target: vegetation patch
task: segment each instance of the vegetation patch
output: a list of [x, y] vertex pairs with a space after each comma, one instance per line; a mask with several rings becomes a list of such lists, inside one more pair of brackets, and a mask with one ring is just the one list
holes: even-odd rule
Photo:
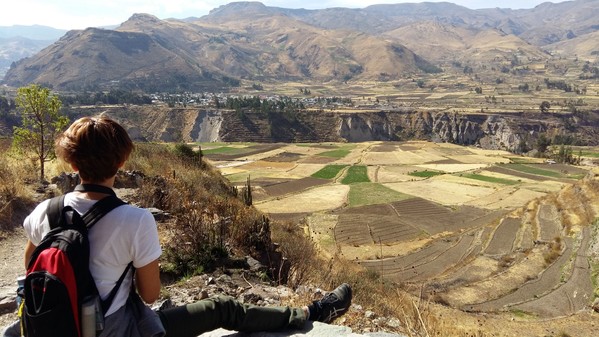
[[439, 175], [441, 175], [445, 174], [445, 173], [437, 171], [432, 171], [427, 170], [423, 171], [418, 171], [410, 172], [409, 175], [424, 178], [430, 178]]
[[318, 156], [321, 156], [334, 158], [339, 159], [343, 158], [348, 155], [355, 146], [351, 145], [353, 146], [346, 146], [336, 149], [319, 153]]
[[311, 175], [311, 177], [315, 178], [328, 179], [332, 179], [336, 177], [342, 169], [343, 169], [349, 165], [328, 165]]
[[219, 147], [210, 149], [202, 150], [203, 155], [220, 154], [231, 154], [238, 153], [242, 152], [241, 149], [233, 147], [225, 146], [221, 147]]
[[542, 169], [527, 165], [519, 164], [507, 164], [506, 166], [510, 169], [522, 172], [531, 174], [544, 176], [556, 178], [560, 178], [564, 176], [561, 173], [553, 171], [547, 170]]
[[463, 177], [471, 179], [494, 183], [506, 185], [516, 185], [520, 183], [520, 182], [512, 180], [486, 176], [478, 174], [464, 174]]
[[595, 152], [583, 151], [579, 154], [584, 157], [599, 158], [599, 152]]
[[509, 157], [510, 161], [515, 164], [529, 164], [537, 162], [538, 160], [536, 159], [524, 157]]
[[367, 173], [367, 167], [362, 165], [358, 165], [360, 166], [353, 166], [349, 167], [349, 168], [346, 175], [341, 182], [344, 184], [350, 184], [359, 183], [370, 182], [370, 180]]
[[350, 207], [354, 207], [367, 205], [388, 203], [413, 198], [412, 196], [398, 192], [377, 183], [356, 183], [351, 186], [348, 198]]

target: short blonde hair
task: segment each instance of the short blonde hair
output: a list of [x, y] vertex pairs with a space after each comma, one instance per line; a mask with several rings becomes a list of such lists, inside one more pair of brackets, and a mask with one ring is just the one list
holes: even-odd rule
[[55, 143], [55, 150], [58, 157], [73, 165], [79, 170], [79, 174], [82, 179], [92, 182], [101, 182], [116, 175], [119, 168], [128, 158], [134, 147], [132, 142], [126, 131], [121, 125], [107, 117], [102, 116], [97, 118], [89, 117], [80, 118], [58, 137]]

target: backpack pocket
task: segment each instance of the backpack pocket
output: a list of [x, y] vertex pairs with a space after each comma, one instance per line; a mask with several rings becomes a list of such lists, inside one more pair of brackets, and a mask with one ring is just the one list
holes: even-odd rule
[[36, 271], [27, 275], [25, 282], [25, 306], [22, 317], [25, 322], [25, 328], [28, 336], [63, 337], [75, 337], [79, 336], [79, 330], [78, 313], [74, 314], [73, 309], [72, 300], [67, 288], [63, 282], [54, 275], [45, 271]]

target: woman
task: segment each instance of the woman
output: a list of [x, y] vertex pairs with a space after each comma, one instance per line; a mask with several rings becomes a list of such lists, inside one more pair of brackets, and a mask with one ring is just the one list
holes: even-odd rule
[[[350, 285], [343, 284], [320, 300], [302, 308], [282, 307], [260, 307], [241, 304], [231, 297], [219, 296], [183, 306], [158, 311], [156, 315], [146, 315], [143, 319], [152, 321], [149, 326], [159, 326], [158, 331], [141, 327], [139, 314], [130, 293], [132, 277], [126, 277], [105, 317], [105, 327], [100, 336], [106, 337], [141, 336], [196, 336], [204, 332], [222, 327], [227, 329], [247, 332], [301, 328], [307, 320], [328, 322], [347, 311], [351, 301], [352, 293]], [[122, 205], [101, 218], [89, 232], [90, 248], [90, 270], [102, 298], [106, 298], [131, 261], [135, 269], [135, 286], [138, 294], [147, 303], [152, 303], [158, 299], [161, 285], [158, 260], [161, 252], [155, 220], [149, 211], [129, 205]], [[133, 143], [122, 126], [107, 117], [93, 118], [85, 117], [74, 122], [55, 142], [57, 156], [69, 163], [74, 171], [78, 172], [83, 186], [93, 186], [93, 189], [82, 189], [66, 194], [64, 203], [83, 215], [95, 202], [113, 193], [112, 189], [118, 169], [122, 167], [133, 150]], [[28, 239], [25, 249], [25, 261], [26, 267], [34, 249], [50, 229], [46, 214], [48, 199], [38, 205], [24, 221], [24, 226]]]

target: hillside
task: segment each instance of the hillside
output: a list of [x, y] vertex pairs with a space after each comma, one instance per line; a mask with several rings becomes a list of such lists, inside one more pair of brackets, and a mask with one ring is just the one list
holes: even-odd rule
[[[598, 28], [594, 19], [599, 13], [599, 0], [578, 0], [554, 4], [544, 4], [528, 10], [492, 9], [474, 10], [448, 3], [434, 3], [375, 5], [360, 9], [334, 8], [319, 10], [299, 10], [265, 6], [258, 2], [237, 2], [222, 6], [199, 18], [161, 20], [148, 14], [136, 14], [114, 30], [91, 29], [70, 32], [58, 41], [35, 55], [15, 63], [7, 73], [2, 82], [10, 86], [21, 86], [30, 83], [46, 84], [57, 90], [106, 89], [117, 87], [149, 91], [222, 90], [239, 85], [243, 81], [355, 82], [381, 79], [392, 80], [424, 76], [429, 72], [436, 72], [452, 62], [486, 65], [491, 64], [495, 70], [517, 58], [517, 65], [544, 64], [555, 53], [567, 49], [567, 56], [586, 55], [589, 60], [595, 61], [594, 33]], [[556, 43], [568, 41], [566, 48]]]

